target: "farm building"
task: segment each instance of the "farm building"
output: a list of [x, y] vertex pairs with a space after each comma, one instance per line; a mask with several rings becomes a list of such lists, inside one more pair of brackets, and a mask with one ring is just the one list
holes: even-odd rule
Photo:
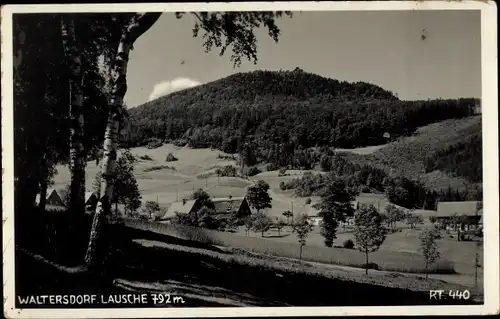
[[[46, 198], [46, 205], [55, 206], [64, 206], [64, 202], [63, 201], [56, 190], [54, 189], [47, 189]], [[40, 205], [40, 194], [37, 194], [35, 201], [36, 205]]]
[[95, 210], [97, 205], [98, 199], [97, 195], [93, 192], [86, 192], [85, 195], [85, 206], [87, 211], [93, 211]]
[[190, 214], [188, 213], [197, 212], [201, 207], [201, 202], [198, 200], [188, 200], [184, 199], [181, 201], [172, 203], [165, 214], [165, 215], [160, 218], [160, 222], [166, 222], [170, 220], [171, 218], [175, 217], [175, 213]]
[[252, 212], [249, 203], [245, 197], [230, 197], [224, 198], [215, 198], [211, 199], [214, 205], [215, 211], [215, 215], [221, 216], [233, 214], [237, 214], [237, 216], [242, 217], [246, 216], [251, 215]]
[[[322, 219], [323, 218], [319, 215], [320, 211], [321, 210], [317, 208], [317, 204], [314, 205], [311, 205], [308, 213], [306, 214], [308, 215], [312, 225], [317, 226], [319, 225]], [[355, 218], [351, 217], [347, 219], [345, 223], [341, 222], [339, 226], [353, 226], [354, 224], [354, 219]], [[359, 205], [358, 201], [352, 201], [351, 203], [354, 209], [355, 210], [359, 209]]]
[[444, 225], [448, 229], [453, 229], [458, 228], [461, 230], [468, 230], [473, 228], [477, 228], [482, 220], [483, 210], [481, 209], [477, 209], [479, 201], [464, 201], [462, 202], [439, 202], [437, 209], [437, 219], [440, 224]]

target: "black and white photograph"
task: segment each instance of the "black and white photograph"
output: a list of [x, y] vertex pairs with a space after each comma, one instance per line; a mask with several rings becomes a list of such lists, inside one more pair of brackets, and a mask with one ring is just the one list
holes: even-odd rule
[[309, 2], [15, 5], [2, 6], [2, 162], [4, 315], [8, 318], [76, 318], [238, 316], [259, 316], [495, 314], [499, 312], [499, 260], [497, 30], [496, 4], [491, 1], [393, 1], [381, 2], [356, 1], [350, 2]]

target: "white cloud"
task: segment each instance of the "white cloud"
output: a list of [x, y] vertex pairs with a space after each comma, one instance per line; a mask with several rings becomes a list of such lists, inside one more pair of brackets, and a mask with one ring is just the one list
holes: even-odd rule
[[187, 78], [177, 78], [170, 81], [164, 81], [159, 83], [155, 85], [152, 91], [149, 96], [149, 101], [168, 94], [181, 90], [188, 88], [194, 87], [200, 85], [201, 83], [195, 80]]

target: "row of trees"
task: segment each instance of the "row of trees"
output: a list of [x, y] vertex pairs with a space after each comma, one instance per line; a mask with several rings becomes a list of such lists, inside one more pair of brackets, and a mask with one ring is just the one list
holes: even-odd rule
[[[85, 162], [90, 157], [95, 157], [98, 149], [102, 149], [100, 196], [91, 230], [85, 262], [88, 266], [96, 265], [96, 253], [102, 227], [111, 210], [111, 203], [115, 202], [113, 184], [116, 175], [118, 139], [123, 120], [127, 113], [122, 102], [127, 90], [127, 69], [130, 53], [136, 40], [154, 25], [162, 13], [152, 13], [92, 14], [55, 14], [17, 15], [13, 17], [14, 74], [15, 194], [16, 228], [20, 234], [27, 231], [25, 224], [30, 220], [29, 213], [33, 211], [36, 194], [40, 191], [43, 198], [57, 163], [69, 163], [71, 176], [70, 211], [75, 217], [74, 229], [82, 229], [76, 220], [84, 211]], [[205, 40], [205, 49], [219, 48], [222, 55], [230, 46], [232, 50], [231, 60], [237, 67], [243, 58], [256, 62], [256, 41], [253, 30], [261, 25], [266, 25], [271, 37], [277, 42], [280, 31], [274, 20], [282, 16], [283, 12], [202, 12], [189, 14], [195, 18], [194, 37], [202, 32]], [[182, 18], [185, 14], [177, 13], [176, 18]], [[223, 35], [226, 41], [220, 41]]]

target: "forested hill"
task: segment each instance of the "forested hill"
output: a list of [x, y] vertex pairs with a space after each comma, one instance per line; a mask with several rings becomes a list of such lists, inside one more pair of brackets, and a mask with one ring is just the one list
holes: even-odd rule
[[257, 71], [237, 74], [200, 86], [177, 92], [154, 100], [130, 110], [130, 117], [125, 129], [127, 136], [125, 143], [131, 147], [148, 144], [152, 139], [176, 141], [188, 144], [192, 147], [213, 147], [231, 153], [237, 152], [243, 144], [252, 141], [261, 146], [259, 156], [264, 160], [270, 160], [270, 149], [279, 148], [278, 153], [283, 156], [296, 150], [319, 146], [349, 148], [380, 144], [385, 142], [384, 133], [389, 132], [392, 137], [411, 133], [418, 127], [452, 118], [462, 118], [471, 115], [478, 100], [472, 99], [416, 101], [401, 101], [390, 92], [374, 85], [362, 82], [348, 83], [326, 78], [297, 69], [293, 71]]

